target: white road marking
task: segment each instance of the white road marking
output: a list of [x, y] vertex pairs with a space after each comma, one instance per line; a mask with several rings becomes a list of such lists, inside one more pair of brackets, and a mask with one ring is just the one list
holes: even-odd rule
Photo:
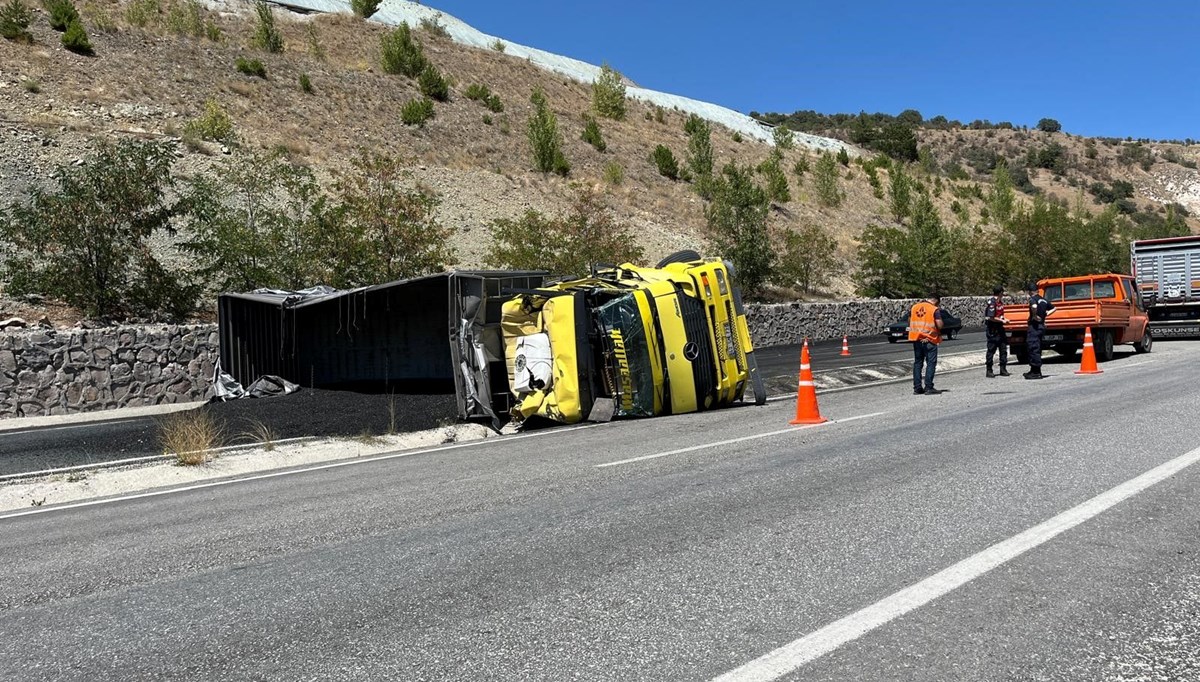
[[716, 678], [716, 682], [753, 681], [758, 682], [777, 679], [883, 625], [940, 597], [1086, 521], [1188, 467], [1200, 460], [1200, 447], [1171, 460], [1017, 535], [998, 543], [915, 584]]
[[52, 431], [90, 427], [99, 427], [127, 423], [142, 420], [139, 418], [133, 418], [114, 421], [96, 422], [87, 422], [78, 424], [59, 426], [51, 426], [9, 431], [0, 431], [0, 438], [8, 436], [32, 433], [44, 433]]
[[885, 414], [885, 412], [878, 412], [862, 415], [854, 416], [837, 420], [832, 420], [818, 424], [792, 426], [788, 428], [759, 434], [720, 441], [707, 443], [674, 450], [595, 465], [596, 468], [604, 468], [627, 464], [705, 449], [767, 438], [778, 435], [795, 432], [806, 429], [853, 421]]
[[601, 426], [605, 423], [592, 423], [584, 425], [553, 429], [531, 433], [489, 438], [449, 445], [341, 461], [294, 470], [274, 472], [238, 478], [154, 491], [98, 500], [92, 500], [0, 515], [0, 520], [71, 509], [101, 505], [130, 500], [168, 495], [190, 491], [236, 484], [251, 481], [262, 480], [363, 464], [495, 443], [499, 440], [506, 442], [542, 436], [566, 433]]
[[[0, 475], [0, 481], [46, 476], [82, 470], [96, 470], [131, 464], [173, 459], [182, 456], [175, 454], [165, 454], [113, 460], [102, 461], [38, 471]], [[211, 448], [208, 452], [221, 452], [245, 449], [249, 449], [263, 445], [263, 443], [245, 443], [215, 448]], [[291, 443], [318, 439], [312, 436], [273, 440], [273, 444]], [[195, 453], [181, 453], [185, 455]]]

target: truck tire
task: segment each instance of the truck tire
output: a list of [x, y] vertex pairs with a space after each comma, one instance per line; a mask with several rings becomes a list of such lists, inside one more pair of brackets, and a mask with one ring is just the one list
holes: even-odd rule
[[1136, 353], [1146, 353], [1151, 352], [1153, 340], [1148, 330], [1143, 333], [1142, 339], [1138, 342], [1134, 343], [1134, 348]]
[[1028, 364], [1029, 356], [1027, 346], [1023, 345], [1012, 346], [1012, 352], [1018, 364]]
[[1058, 344], [1052, 348], [1063, 357], [1070, 358], [1080, 351], [1080, 347], [1072, 344]]
[[693, 250], [680, 250], [665, 257], [656, 264], [655, 268], [660, 268], [672, 263], [683, 263], [703, 260], [699, 253]]
[[1095, 354], [1098, 362], [1106, 362], [1112, 360], [1114, 355], [1113, 347], [1114, 343], [1114, 334], [1112, 330], [1108, 329], [1102, 329], [1097, 332], [1093, 338]]

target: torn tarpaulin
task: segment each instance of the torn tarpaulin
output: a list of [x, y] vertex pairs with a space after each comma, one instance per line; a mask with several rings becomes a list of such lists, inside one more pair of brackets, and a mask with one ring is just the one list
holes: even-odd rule
[[224, 402], [228, 400], [244, 398], [262, 398], [289, 394], [299, 390], [301, 386], [277, 376], [271, 375], [265, 375], [251, 383], [249, 387], [245, 388], [229, 374], [222, 371], [219, 362], [214, 371], [212, 402]]

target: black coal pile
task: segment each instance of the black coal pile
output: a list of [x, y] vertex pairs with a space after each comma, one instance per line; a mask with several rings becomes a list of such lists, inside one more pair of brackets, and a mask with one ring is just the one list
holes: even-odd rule
[[223, 422], [225, 433], [229, 435], [252, 432], [261, 424], [266, 426], [277, 439], [311, 436], [322, 437], [377, 435], [425, 430], [457, 422], [456, 399], [454, 395], [368, 394], [305, 388], [291, 394], [265, 398], [247, 398], [209, 404], [197, 409], [206, 410]]

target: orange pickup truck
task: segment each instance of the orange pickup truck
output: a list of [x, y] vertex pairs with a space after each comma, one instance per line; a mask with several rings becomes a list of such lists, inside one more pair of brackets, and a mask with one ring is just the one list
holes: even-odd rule
[[[1134, 279], [1128, 275], [1103, 274], [1039, 280], [1038, 286], [1044, 296], [1057, 310], [1046, 318], [1042, 345], [1066, 356], [1074, 355], [1082, 348], [1086, 328], [1091, 328], [1097, 361], [1112, 360], [1114, 344], [1132, 344], [1138, 354], [1151, 351], [1152, 340], [1148, 326], [1148, 316], [1142, 304]], [[1018, 362], [1028, 362], [1026, 338], [1029, 309], [1027, 305], [1014, 304], [1006, 307], [1005, 333]]]

